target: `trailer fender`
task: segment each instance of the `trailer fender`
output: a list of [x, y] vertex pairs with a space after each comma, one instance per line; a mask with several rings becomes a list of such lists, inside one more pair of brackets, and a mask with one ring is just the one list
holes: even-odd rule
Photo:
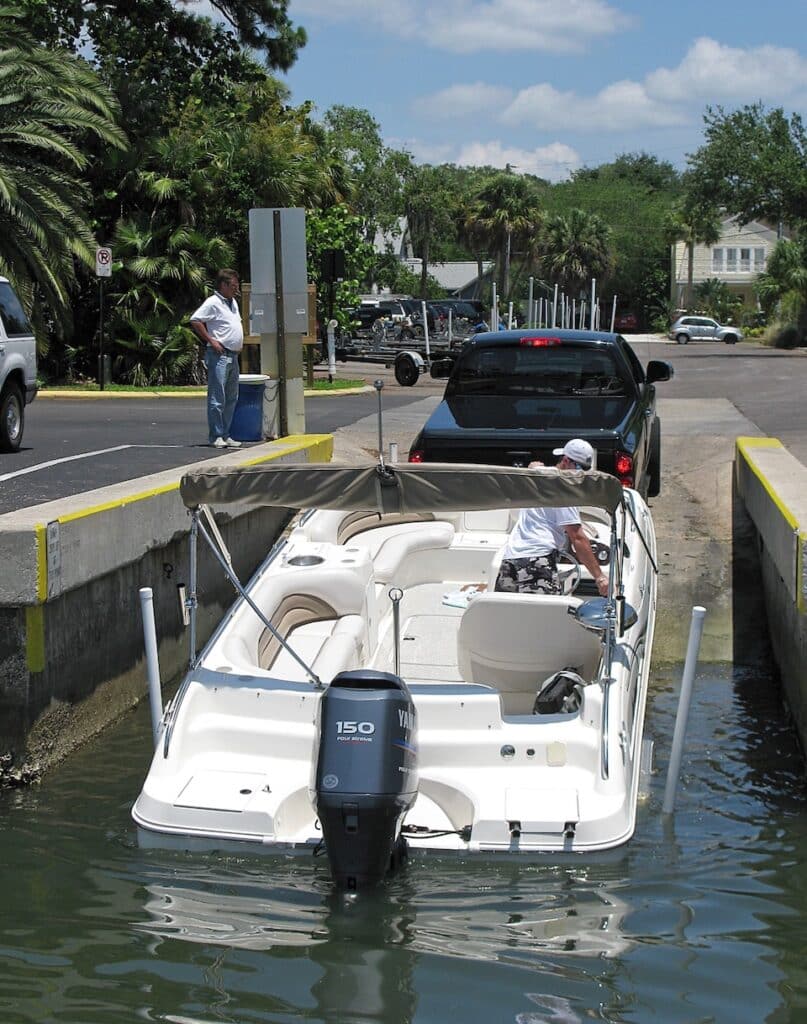
[[417, 381], [421, 373], [425, 372], [425, 362], [423, 358], [418, 352], [408, 350], [399, 353], [395, 358], [394, 367], [394, 375], [398, 384], [405, 387], [413, 386]]

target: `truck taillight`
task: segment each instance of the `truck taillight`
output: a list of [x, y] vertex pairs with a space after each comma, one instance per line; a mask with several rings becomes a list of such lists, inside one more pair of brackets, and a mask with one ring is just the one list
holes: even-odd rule
[[626, 453], [617, 451], [615, 457], [615, 473], [624, 487], [634, 487], [634, 465], [632, 456]]
[[530, 347], [553, 347], [562, 345], [561, 338], [554, 336], [527, 336], [519, 339], [519, 345]]
[[412, 449], [409, 453], [408, 458], [408, 462], [413, 463], [420, 463], [424, 462], [424, 454], [423, 450]]

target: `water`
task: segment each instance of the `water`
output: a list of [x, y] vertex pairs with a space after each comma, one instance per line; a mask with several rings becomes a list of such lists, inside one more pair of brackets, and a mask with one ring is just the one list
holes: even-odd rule
[[[805, 855], [807, 851], [807, 809], [802, 761], [771, 682], [711, 666], [697, 678], [675, 821], [661, 818], [664, 772], [653, 775], [632, 843], [605, 859], [535, 865], [419, 860], [375, 894], [348, 901], [332, 895], [324, 862], [193, 856], [138, 849], [128, 812], [148, 766], [149, 712], [143, 707], [33, 788], [0, 796], [0, 1021], [78, 1024], [162, 1021], [183, 1024], [337, 1022], [341, 1024], [477, 1024], [605, 1021], [755, 1024], [803, 1021], [807, 1010]], [[656, 764], [666, 766], [681, 668], [655, 676], [647, 729], [656, 739]]]

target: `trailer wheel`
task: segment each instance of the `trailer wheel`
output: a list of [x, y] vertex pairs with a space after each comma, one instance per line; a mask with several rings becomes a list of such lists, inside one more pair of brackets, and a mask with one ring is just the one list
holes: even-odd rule
[[412, 354], [407, 352], [399, 354], [395, 360], [394, 369], [395, 378], [398, 384], [404, 387], [408, 387], [412, 386], [417, 382], [419, 375], [419, 368]]

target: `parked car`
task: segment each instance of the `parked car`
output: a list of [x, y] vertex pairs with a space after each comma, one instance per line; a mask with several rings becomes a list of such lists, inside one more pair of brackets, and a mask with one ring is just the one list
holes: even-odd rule
[[671, 340], [675, 340], [679, 344], [687, 344], [691, 340], [697, 341], [704, 340], [722, 341], [727, 344], [734, 344], [743, 338], [742, 332], [735, 326], [722, 325], [712, 318], [700, 316], [683, 316], [675, 321], [670, 329], [669, 336]]
[[36, 370], [36, 343], [34, 333], [20, 302], [9, 281], [4, 277], [0, 277], [0, 451], [15, 451], [19, 449], [24, 431], [25, 406], [33, 401], [37, 393]]
[[551, 329], [482, 333], [467, 341], [455, 356], [433, 362], [432, 377], [448, 377], [443, 400], [418, 434], [408, 454], [411, 462], [481, 463], [524, 466], [536, 460], [555, 465], [553, 450], [575, 436], [589, 440], [596, 452], [596, 468], [616, 475], [624, 484], [652, 497], [659, 493], [661, 468], [661, 426], [656, 410], [655, 383], [671, 379], [674, 370], [668, 362], [652, 359], [645, 370], [628, 343], [619, 335], [596, 332]]
[[618, 332], [630, 331], [634, 331], [638, 329], [638, 319], [635, 313], [628, 311], [616, 312], [614, 320], [614, 330]]

